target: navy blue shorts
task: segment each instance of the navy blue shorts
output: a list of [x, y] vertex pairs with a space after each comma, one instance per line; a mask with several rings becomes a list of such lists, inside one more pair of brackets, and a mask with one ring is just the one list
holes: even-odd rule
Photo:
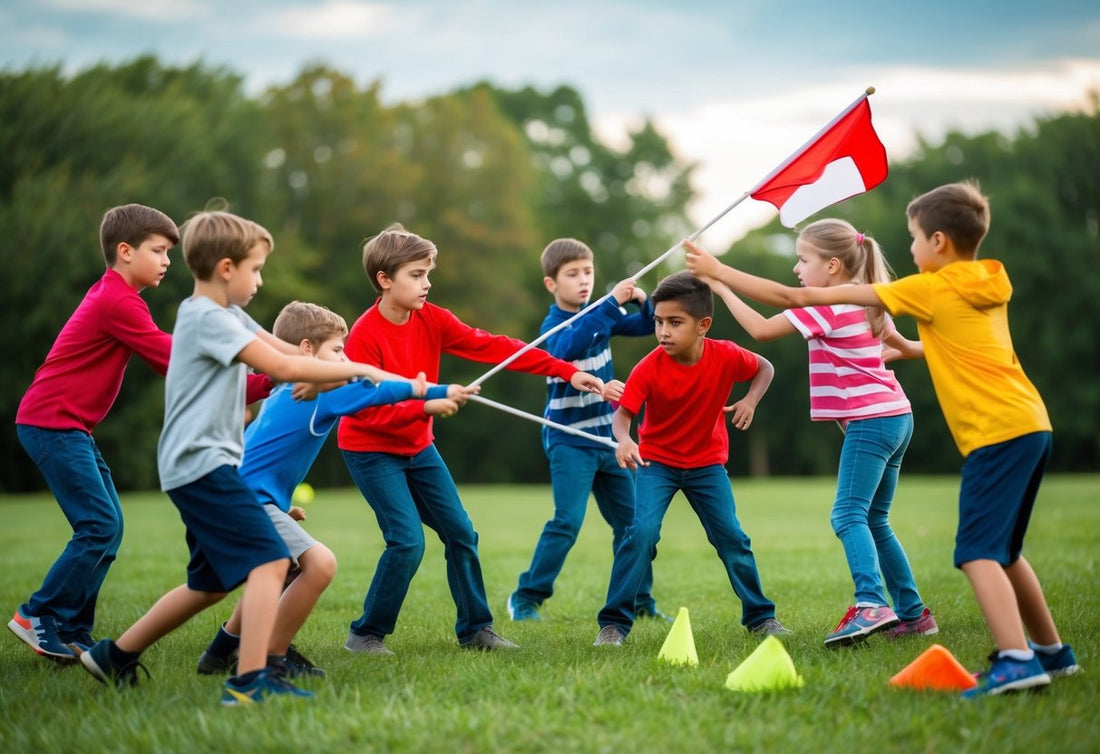
[[1019, 559], [1033, 507], [1051, 453], [1052, 437], [1051, 432], [1037, 432], [974, 450], [963, 464], [959, 504], [959, 518], [954, 556], [955, 566], [978, 559], [990, 559], [1006, 567]]
[[288, 549], [258, 499], [233, 466], [224, 465], [193, 482], [166, 492], [179, 511], [186, 530], [186, 539], [190, 553], [187, 584], [193, 590], [207, 592], [227, 592], [244, 582], [252, 569], [269, 562], [290, 557]]

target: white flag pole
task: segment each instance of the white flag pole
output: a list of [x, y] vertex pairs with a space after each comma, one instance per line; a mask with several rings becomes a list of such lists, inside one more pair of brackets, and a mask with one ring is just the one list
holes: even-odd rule
[[518, 417], [527, 419], [564, 432], [588, 439], [592, 441], [606, 445], [613, 449], [617, 448], [617, 443], [608, 438], [591, 434], [575, 428], [548, 420], [543, 417], [528, 413], [512, 407], [483, 397], [479, 395], [469, 395], [468, 400], [480, 403]]
[[[700, 228], [691, 234], [687, 239], [693, 241], [727, 214], [734, 208], [804, 153], [818, 139], [870, 95], [875, 92], [875, 88], [871, 86], [798, 149], [751, 189], [743, 194]], [[554, 334], [571, 324], [572, 320], [580, 317], [596, 308], [612, 296], [609, 293], [582, 309], [573, 316], [547, 331], [524, 346], [471, 383], [470, 386], [478, 386], [490, 377], [504, 369], [521, 356], [537, 346]], [[682, 243], [678, 243], [633, 275], [632, 279], [637, 280], [659, 265], [681, 247]]]

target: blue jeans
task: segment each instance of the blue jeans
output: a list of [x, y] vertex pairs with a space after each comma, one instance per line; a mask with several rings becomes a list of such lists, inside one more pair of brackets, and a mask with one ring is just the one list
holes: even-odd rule
[[[553, 584], [559, 574], [584, 522], [589, 494], [593, 495], [602, 516], [613, 529], [613, 552], [618, 549], [623, 536], [633, 517], [635, 501], [635, 486], [633, 472], [618, 466], [613, 450], [585, 448], [559, 443], [552, 446], [548, 452], [554, 504], [554, 516], [544, 527], [537, 543], [529, 570], [520, 575], [516, 595], [517, 601], [539, 605], [553, 594]], [[656, 609], [650, 592], [652, 584], [652, 568], [647, 566], [634, 605], [636, 609]]]
[[634, 518], [615, 554], [606, 604], [598, 615], [599, 626], [615, 625], [628, 634], [634, 619], [634, 600], [647, 568], [655, 556], [662, 521], [676, 492], [681, 489], [703, 525], [708, 540], [718, 553], [734, 591], [742, 603], [742, 625], [752, 627], [775, 615], [775, 604], [764, 596], [750, 540], [738, 522], [729, 478], [723, 465], [714, 465], [691, 469], [682, 469], [651, 461], [648, 466], [639, 467], [636, 482], [637, 488]]
[[424, 554], [425, 545], [423, 525], [436, 532], [444, 546], [448, 584], [457, 609], [456, 633], [461, 643], [468, 643], [479, 630], [492, 624], [477, 548], [478, 536], [459, 498], [452, 476], [433, 444], [413, 456], [371, 452], [341, 451], [355, 483], [373, 510], [386, 543], [364, 602], [363, 614], [350, 625], [352, 633], [382, 637], [393, 633], [400, 609]]
[[53, 616], [59, 625], [59, 635], [62, 641], [84, 638], [92, 631], [99, 592], [109, 569], [116, 557], [123, 535], [123, 513], [110, 471], [91, 435], [81, 430], [53, 430], [17, 424], [17, 433], [21, 444], [42, 473], [72, 529], [73, 535], [47, 574], [41, 586], [19, 609], [27, 616]]
[[842, 543], [854, 584], [856, 604], [887, 605], [880, 570], [893, 602], [895, 612], [904, 620], [914, 620], [920, 616], [924, 608], [907, 558], [887, 519], [898, 481], [901, 463], [913, 432], [913, 414], [857, 420], [848, 423], [840, 457], [836, 495], [830, 519], [835, 533]]

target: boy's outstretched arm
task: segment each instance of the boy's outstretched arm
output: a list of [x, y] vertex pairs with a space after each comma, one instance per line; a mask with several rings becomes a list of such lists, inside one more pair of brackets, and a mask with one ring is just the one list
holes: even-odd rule
[[758, 368], [756, 373], [750, 382], [749, 388], [744, 397], [722, 410], [732, 414], [731, 421], [734, 427], [742, 431], [748, 429], [752, 422], [755, 414], [755, 409], [772, 382], [774, 375], [774, 367], [768, 360], [757, 354]]
[[705, 279], [709, 277], [717, 279], [729, 286], [733, 291], [762, 303], [784, 309], [818, 305], [827, 305], [844, 303], [866, 306], [876, 306], [882, 304], [872, 285], [851, 285], [827, 287], [795, 287], [785, 286], [770, 280], [752, 275], [720, 263], [717, 259], [690, 241], [686, 239], [682, 242], [685, 248], [688, 269], [696, 276]]

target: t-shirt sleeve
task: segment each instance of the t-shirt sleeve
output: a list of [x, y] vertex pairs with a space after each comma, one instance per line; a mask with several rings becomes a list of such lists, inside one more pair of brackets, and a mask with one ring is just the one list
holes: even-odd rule
[[783, 311], [784, 316], [788, 319], [804, 339], [808, 340], [825, 336], [831, 333], [834, 328], [834, 319], [831, 307], [809, 307], [788, 309]]
[[891, 315], [908, 315], [925, 322], [931, 321], [933, 313], [933, 289], [934, 275], [919, 273], [904, 277], [888, 283], [873, 284], [875, 292]]
[[736, 383], [752, 380], [756, 375], [759, 369], [759, 362], [756, 354], [736, 344], [732, 344], [733, 348], [732, 361], [732, 369]]
[[236, 360], [240, 352], [256, 338], [255, 333], [260, 329], [258, 324], [240, 309], [218, 307], [204, 312], [201, 332], [205, 333], [202, 343], [206, 353], [222, 365], [229, 366]]
[[648, 377], [649, 371], [647, 358], [642, 360], [634, 367], [625, 383], [624, 392], [618, 403], [623, 408], [635, 415], [639, 413], [646, 399], [648, 390]]

